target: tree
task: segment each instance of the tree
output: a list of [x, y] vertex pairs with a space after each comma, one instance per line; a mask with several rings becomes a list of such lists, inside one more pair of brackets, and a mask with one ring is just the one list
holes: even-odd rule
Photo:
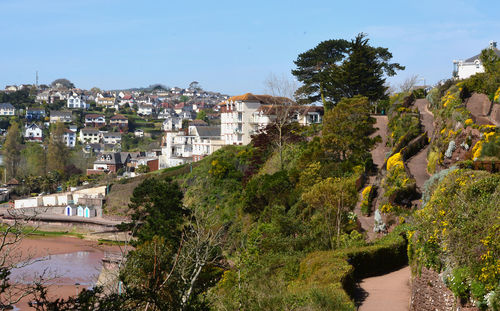
[[75, 87], [75, 86], [72, 82], [65, 78], [61, 78], [54, 80], [51, 84], [52, 87], [56, 87], [59, 85], [65, 88], [70, 89]]
[[497, 74], [497, 76], [500, 72], [500, 57], [496, 54], [495, 50], [491, 48], [488, 48], [481, 51], [480, 58], [481, 62], [483, 65], [487, 74]]
[[270, 99], [272, 107], [269, 112], [275, 116], [274, 120], [270, 125], [275, 129], [277, 134], [272, 142], [274, 143], [279, 154], [280, 166], [282, 170], [284, 165], [283, 160], [283, 149], [288, 142], [287, 138], [295, 137], [287, 135], [285, 127], [289, 127], [289, 123], [292, 121], [292, 117], [298, 112], [296, 104], [293, 99], [298, 88], [296, 81], [284, 75], [279, 77], [272, 73], [271, 73], [265, 81], [266, 91], [273, 96]]
[[18, 122], [12, 122], [12, 123], [7, 132], [5, 142], [3, 148], [4, 161], [8, 178], [14, 178], [17, 176], [20, 159], [21, 143], [21, 136]]
[[101, 93], [102, 91], [100, 88], [96, 87], [92, 87], [90, 90], [90, 91], [92, 94]]
[[360, 33], [350, 42], [343, 40], [331, 40], [322, 42], [312, 49], [299, 55], [295, 62], [297, 69], [291, 71], [304, 85], [298, 89], [297, 94], [302, 101], [309, 103], [322, 100], [325, 110], [329, 109], [344, 97], [352, 97], [356, 95], [366, 96], [372, 102], [386, 97], [386, 91], [384, 75], [391, 76], [395, 75], [397, 70], [401, 70], [405, 68], [397, 63], [388, 63], [393, 56], [386, 48], [370, 46], [365, 34]]
[[206, 121], [204, 122], [208, 122], [208, 118], [207, 113], [203, 110], [201, 110], [201, 111], [197, 113], [196, 119]]
[[44, 176], [46, 171], [46, 156], [45, 151], [41, 145], [37, 143], [30, 143], [21, 153], [25, 161], [24, 170], [25, 175]]
[[198, 81], [194, 81], [189, 84], [189, 89], [191, 90], [198, 91], [202, 90], [202, 88], [199, 82]]
[[323, 121], [323, 134], [321, 142], [325, 152], [325, 157], [329, 160], [336, 162], [349, 160], [355, 163], [363, 163], [370, 158], [370, 152], [379, 138], [373, 138], [369, 136], [375, 131], [373, 126], [376, 120], [370, 116], [370, 103], [366, 97], [356, 96], [349, 99], [345, 98], [340, 101], [333, 109], [326, 112]]
[[66, 145], [65, 145], [63, 136], [65, 131], [65, 125], [61, 122], [57, 122], [53, 127], [50, 134], [50, 139], [48, 147], [47, 156], [47, 170], [50, 171], [56, 170], [62, 173], [69, 160], [69, 151]]
[[400, 84], [399, 88], [401, 92], [406, 93], [407, 93], [413, 90], [413, 89], [416, 85], [418, 80], [418, 75], [411, 75], [411, 76], [407, 78]]
[[303, 200], [318, 210], [324, 219], [329, 244], [332, 249], [335, 247], [333, 241], [334, 230], [336, 232], [336, 247], [340, 242], [340, 235], [342, 228], [343, 222], [346, 218], [348, 212], [352, 211], [357, 201], [357, 192], [355, 186], [355, 177], [347, 178], [328, 178], [311, 187], [310, 190], [302, 194]]
[[133, 212], [130, 223], [121, 225], [125, 228], [132, 228], [136, 226], [139, 228], [134, 234], [139, 244], [152, 239], [155, 235], [165, 238], [166, 243], [174, 248], [178, 246], [181, 234], [181, 225], [184, 217], [187, 213], [182, 204], [183, 195], [179, 188], [178, 184], [167, 178], [148, 178], [135, 188], [131, 197], [129, 207]]
[[179, 102], [181, 102], [185, 103], [189, 101], [189, 97], [184, 95], [181, 95], [179, 98]]

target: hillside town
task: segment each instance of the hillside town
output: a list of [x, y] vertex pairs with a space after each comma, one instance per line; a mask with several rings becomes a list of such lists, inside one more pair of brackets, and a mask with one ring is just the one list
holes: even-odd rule
[[[270, 124], [283, 113], [276, 109], [277, 104], [287, 106], [287, 112], [293, 120], [304, 126], [321, 123], [323, 114], [323, 106], [296, 106], [290, 101], [277, 103], [274, 96], [247, 94], [232, 97], [218, 93], [203, 91], [195, 81], [186, 89], [175, 87], [167, 89], [160, 87], [150, 91], [114, 91], [86, 90], [71, 88], [56, 82], [53, 86], [41, 85], [9, 85], [2, 91], [6, 94], [25, 91], [36, 96], [33, 104], [15, 106], [8, 102], [0, 103], [0, 117], [5, 118], [17, 116], [22, 121], [25, 141], [42, 143], [48, 140], [47, 131], [52, 124], [59, 122], [65, 125], [63, 139], [67, 148], [79, 148], [95, 160], [92, 167], [88, 167], [87, 174], [119, 173], [134, 176], [135, 171], [140, 165], [148, 166], [148, 172], [198, 161], [226, 145], [245, 145], [249, 143], [252, 136]], [[155, 148], [147, 149], [124, 147], [123, 140], [130, 137], [140, 140], [151, 140], [156, 143]], [[59, 104], [60, 109], [50, 109], [55, 104]], [[5, 135], [7, 129], [2, 129]]]

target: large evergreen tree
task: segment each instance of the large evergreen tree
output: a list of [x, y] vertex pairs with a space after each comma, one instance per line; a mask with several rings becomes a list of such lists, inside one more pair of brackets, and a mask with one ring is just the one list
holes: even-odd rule
[[325, 108], [329, 109], [344, 97], [351, 97], [358, 95], [367, 97], [371, 102], [384, 98], [386, 90], [384, 76], [392, 76], [396, 74], [396, 70], [401, 70], [405, 68], [397, 63], [389, 63], [393, 55], [386, 48], [370, 46], [365, 34], [361, 33], [350, 42], [343, 40], [330, 40], [322, 42], [314, 48], [299, 55], [295, 62], [297, 69], [291, 71], [303, 85], [297, 92], [298, 98], [307, 103], [322, 101]]

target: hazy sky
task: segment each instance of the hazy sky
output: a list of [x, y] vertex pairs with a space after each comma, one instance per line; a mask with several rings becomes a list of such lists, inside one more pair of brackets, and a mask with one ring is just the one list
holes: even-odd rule
[[418, 74], [430, 84], [451, 76], [453, 59], [464, 59], [479, 53], [491, 40], [500, 41], [500, 1], [457, 1], [425, 0], [373, 1], [348, 0], [340, 1], [271, 1], [221, 1], [75, 0], [0, 0], [0, 89], [9, 84], [34, 83], [35, 71], [39, 71], [40, 83], [49, 83], [57, 78], [69, 78], [77, 87], [88, 88], [95, 86], [106, 89], [146, 86], [155, 83], [184, 87], [194, 80], [198, 80], [204, 89], [234, 94], [249, 92], [261, 93], [264, 88], [263, 82], [270, 73], [280, 74], [289, 73], [298, 54], [312, 48], [323, 40], [343, 38], [350, 39], [360, 32], [367, 33], [373, 45], [387, 47], [393, 54], [394, 60], [407, 67], [390, 81], [395, 85], [411, 75]]

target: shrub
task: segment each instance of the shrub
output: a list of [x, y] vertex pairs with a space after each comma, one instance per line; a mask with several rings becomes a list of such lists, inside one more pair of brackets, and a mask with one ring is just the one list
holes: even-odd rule
[[[438, 271], [444, 269], [453, 271], [453, 279], [450, 279], [449, 285], [453, 292], [458, 296], [467, 298], [471, 295], [480, 295], [484, 286], [485, 292], [495, 290], [500, 280], [500, 240], [498, 236], [500, 232], [500, 204], [500, 174], [491, 174], [487, 172], [460, 169], [456, 169], [439, 178], [426, 188], [433, 187], [432, 195], [423, 209], [416, 212], [414, 216], [414, 221], [416, 232], [410, 240], [409, 255], [414, 267], [428, 266]], [[484, 296], [475, 298], [482, 301], [487, 300]], [[425, 193], [424, 198], [429, 196]]]

